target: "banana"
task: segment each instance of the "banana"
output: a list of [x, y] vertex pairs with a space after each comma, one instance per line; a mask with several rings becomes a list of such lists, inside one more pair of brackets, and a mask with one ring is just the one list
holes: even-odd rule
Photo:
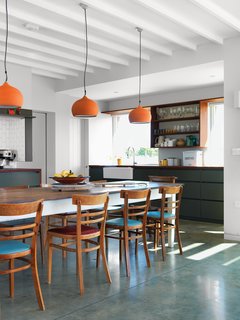
[[57, 173], [53, 175], [55, 176], [53, 177], [61, 177], [63, 176], [59, 173]]
[[[79, 177], [70, 170], [62, 170], [61, 173], [56, 173], [55, 172], [54, 177], [60, 177], [58, 178], [65, 177]], [[82, 177], [81, 173], [79, 176], [80, 177]]]

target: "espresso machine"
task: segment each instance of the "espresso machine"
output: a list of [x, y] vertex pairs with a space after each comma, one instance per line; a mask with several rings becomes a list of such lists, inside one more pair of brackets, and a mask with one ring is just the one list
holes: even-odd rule
[[13, 162], [16, 157], [16, 154], [14, 150], [4, 149], [0, 149], [0, 169], [11, 167], [10, 162]]

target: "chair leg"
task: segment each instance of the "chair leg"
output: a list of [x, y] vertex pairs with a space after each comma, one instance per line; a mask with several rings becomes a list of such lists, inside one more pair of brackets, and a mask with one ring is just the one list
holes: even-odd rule
[[39, 231], [40, 243], [41, 259], [43, 266], [44, 264], [44, 243], [43, 234], [42, 221], [39, 226]]
[[107, 280], [109, 283], [113, 283], [112, 282], [109, 270], [107, 261], [106, 257], [106, 253], [104, 245], [104, 237], [100, 237], [100, 250], [99, 248], [98, 253], [99, 251], [101, 252], [103, 264]]
[[126, 230], [124, 230], [124, 243], [125, 259], [126, 267], [126, 271], [128, 278], [130, 275], [130, 267], [129, 250], [129, 242], [128, 231]]
[[162, 250], [162, 255], [163, 261], [165, 261], [166, 253], [165, 240], [164, 229], [164, 225], [161, 224], [160, 229], [161, 238]]
[[37, 298], [39, 306], [39, 307], [41, 310], [45, 310], [45, 306], [44, 303], [41, 289], [40, 284], [38, 272], [37, 263], [36, 253], [34, 253], [32, 264], [32, 272], [34, 284], [34, 286]]
[[144, 228], [144, 230], [142, 232], [143, 242], [144, 246], [144, 250], [147, 264], [148, 267], [152, 267], [151, 266], [149, 255], [147, 244], [147, 239], [146, 228]]
[[82, 257], [82, 244], [81, 240], [77, 242], [77, 250], [76, 254], [78, 270], [79, 283], [80, 291], [80, 295], [83, 295], [84, 293], [84, 285], [83, 274]]
[[51, 284], [52, 272], [52, 257], [53, 249], [51, 245], [52, 243], [52, 236], [48, 235], [47, 237], [48, 251], [48, 283]]
[[50, 220], [49, 216], [46, 216], [45, 219], [45, 229], [44, 236], [45, 234], [44, 239], [44, 248], [46, 248], [47, 244], [47, 234], [49, 227], [49, 218]]
[[[64, 217], [62, 221], [62, 226], [65, 227], [66, 227], [68, 223], [67, 218], [68, 217]], [[63, 250], [62, 253], [62, 257], [65, 259], [67, 256], [67, 251]], [[68, 241], [66, 239], [62, 239], [62, 244], [64, 244]]]
[[[100, 262], [100, 249], [97, 250], [96, 259], [96, 268], [99, 268]], [[98, 237], [98, 242], [100, 242], [100, 237]]]
[[179, 248], [180, 254], [181, 255], [183, 254], [182, 245], [180, 234], [179, 225], [179, 224], [176, 220], [176, 234]]
[[157, 249], [158, 245], [158, 238], [159, 228], [158, 230], [159, 226], [156, 222], [155, 224], [154, 229], [154, 249]]
[[[9, 289], [10, 297], [13, 298], [14, 296], [14, 273], [10, 273], [9, 276]], [[10, 270], [14, 269], [14, 259], [10, 259], [9, 262], [9, 268]]]
[[[122, 254], [123, 242], [125, 242], [121, 239], [119, 239], [119, 261], [122, 262]], [[122, 238], [123, 236], [123, 232], [121, 231], [119, 231], [119, 237]]]
[[[108, 252], [108, 237], [105, 237], [105, 247]], [[106, 229], [106, 231], [107, 231], [107, 230]]]
[[[138, 238], [136, 238], [135, 241], [135, 255], [138, 255]], [[137, 228], [136, 233], [137, 236], [139, 234], [139, 230]]]

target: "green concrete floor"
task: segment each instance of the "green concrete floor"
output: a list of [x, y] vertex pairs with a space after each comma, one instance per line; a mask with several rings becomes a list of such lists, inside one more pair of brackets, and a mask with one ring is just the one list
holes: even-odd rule
[[143, 248], [139, 244], [139, 254], [137, 259], [134, 254], [134, 246], [131, 247], [131, 278], [126, 278], [124, 260], [120, 265], [118, 257], [118, 242], [113, 240], [110, 244], [108, 259], [113, 282], [110, 286], [106, 281], [102, 266], [99, 270], [95, 270], [95, 254], [85, 255], [84, 268], [85, 295], [80, 297], [75, 269], [75, 255], [70, 253], [64, 262], [59, 251], [55, 251], [54, 258], [52, 285], [47, 285], [46, 280], [46, 268], [39, 263], [41, 285], [46, 306], [46, 312], [39, 311], [34, 292], [30, 270], [16, 274], [15, 293], [15, 299], [8, 298], [8, 282], [6, 276], [1, 276], [0, 282], [1, 320], [20, 320], [37, 319], [51, 320], [55, 319], [68, 320], [82, 319], [86, 320], [127, 319], [149, 320], [153, 319], [198, 320], [202, 319], [221, 320], [240, 320], [240, 244], [223, 240], [223, 225], [199, 222], [181, 221], [182, 239], [185, 250], [183, 257], [178, 254], [177, 245], [173, 248], [168, 248], [167, 260], [163, 262], [161, 256], [161, 250], [153, 251], [151, 242], [149, 245], [152, 267], [147, 269], [144, 257]]

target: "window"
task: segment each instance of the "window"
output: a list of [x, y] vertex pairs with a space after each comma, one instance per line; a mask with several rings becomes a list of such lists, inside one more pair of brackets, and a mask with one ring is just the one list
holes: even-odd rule
[[128, 152], [128, 147], [133, 147], [135, 151], [135, 161], [139, 164], [158, 164], [158, 149], [150, 148], [150, 124], [130, 124], [128, 118], [128, 114], [121, 114], [119, 115], [112, 115], [112, 125], [113, 131], [112, 135], [113, 139], [113, 163], [116, 163], [116, 158], [122, 158], [123, 164], [133, 164], [133, 151]]
[[224, 166], [224, 107], [223, 103], [218, 102], [218, 103], [211, 102], [208, 106], [208, 134], [207, 149], [204, 155], [204, 165]]

